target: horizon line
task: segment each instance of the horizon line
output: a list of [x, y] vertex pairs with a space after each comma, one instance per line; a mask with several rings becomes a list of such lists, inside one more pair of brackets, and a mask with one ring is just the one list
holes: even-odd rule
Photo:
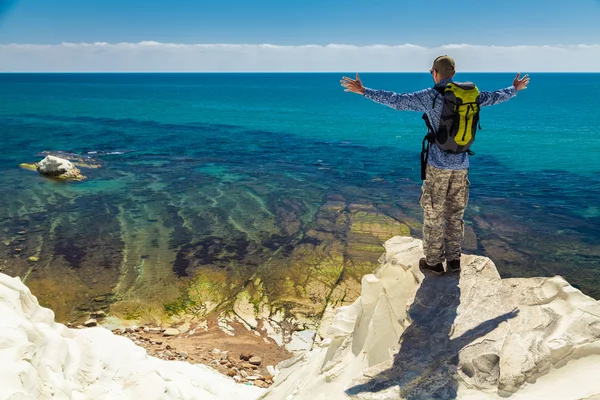
[[504, 48], [527, 47], [552, 48], [553, 47], [599, 47], [600, 43], [588, 43], [566, 44], [557, 43], [553, 44], [520, 44], [508, 45], [486, 44], [460, 43], [451, 43], [427, 46], [408, 42], [400, 44], [387, 44], [375, 43], [359, 45], [360, 44], [338, 43], [331, 42], [326, 44], [307, 43], [303, 44], [279, 44], [263, 42], [264, 43], [203, 43], [199, 42], [195, 43], [191, 42], [190, 43], [164, 42], [149, 40], [141, 40], [139, 41], [120, 41], [112, 42], [98, 41], [82, 42], [66, 41], [51, 43], [18, 43], [12, 42], [6, 43], [0, 42], [0, 46], [50, 46], [73, 45], [79, 46], [84, 45], [134, 45], [153, 46], [157, 45], [178, 46], [261, 46], [284, 47], [324, 47], [333, 46], [362, 48], [367, 47], [408, 47], [429, 49], [442, 48], [479, 47]]
[[[381, 74], [424, 74], [429, 75], [429, 71], [0, 71], [0, 74], [98, 74], [338, 74], [349, 73], [370, 74], [374, 73]], [[513, 74], [518, 72], [522, 74], [529, 74], [533, 73], [538, 74], [600, 74], [600, 71], [531, 71], [527, 70], [511, 72], [503, 71], [469, 71], [465, 70], [456, 72], [457, 75], [462, 73], [477, 74]]]

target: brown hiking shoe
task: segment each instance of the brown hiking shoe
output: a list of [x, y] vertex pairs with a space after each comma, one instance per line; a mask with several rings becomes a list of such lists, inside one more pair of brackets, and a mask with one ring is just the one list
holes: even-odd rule
[[447, 261], [446, 265], [447, 263], [448, 270], [454, 273], [460, 272], [461, 268], [460, 263], [460, 259], [456, 260]]
[[433, 266], [429, 265], [426, 261], [426, 258], [421, 258], [419, 262], [419, 268], [422, 270], [429, 271], [437, 275], [441, 275], [445, 272], [442, 263], [439, 263]]

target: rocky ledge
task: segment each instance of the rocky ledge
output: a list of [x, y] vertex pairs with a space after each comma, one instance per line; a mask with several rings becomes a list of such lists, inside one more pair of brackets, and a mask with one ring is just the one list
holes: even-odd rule
[[0, 398], [16, 400], [67, 399], [212, 399], [255, 399], [265, 390], [253, 385], [242, 385], [204, 365], [195, 365], [179, 361], [167, 361], [149, 356], [144, 348], [136, 346], [131, 340], [114, 334], [101, 326], [82, 329], [71, 329], [54, 321], [54, 313], [38, 304], [37, 300], [20, 280], [0, 273], [0, 367]]
[[385, 243], [386, 254], [381, 258], [382, 265], [374, 274], [363, 276], [361, 295], [351, 306], [339, 307], [330, 331], [331, 337], [325, 344], [282, 365], [274, 384], [261, 399], [394, 399], [478, 399], [551, 400], [600, 399], [600, 381], [596, 378], [600, 367], [600, 303], [572, 287], [562, 277], [501, 279], [492, 261], [485, 257], [463, 256], [461, 274], [425, 275], [418, 269], [418, 261], [422, 256], [422, 246], [419, 240], [406, 237], [394, 237]]

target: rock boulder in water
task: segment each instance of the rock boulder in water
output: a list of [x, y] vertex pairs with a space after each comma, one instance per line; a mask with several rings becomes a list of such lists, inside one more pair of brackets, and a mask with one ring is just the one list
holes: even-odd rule
[[70, 161], [60, 158], [53, 156], [48, 155], [39, 163], [38, 167], [38, 171], [43, 174], [52, 176], [56, 176], [64, 174], [69, 172], [73, 170], [74, 166]]
[[27, 169], [33, 169], [32, 166], [35, 165], [41, 174], [63, 180], [75, 180], [79, 181], [85, 179], [80, 170], [69, 161], [52, 155], [48, 155], [43, 160], [36, 164], [21, 164], [21, 167]]

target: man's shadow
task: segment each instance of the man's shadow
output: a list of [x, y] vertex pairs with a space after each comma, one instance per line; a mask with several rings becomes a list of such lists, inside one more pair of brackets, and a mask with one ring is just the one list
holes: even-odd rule
[[365, 392], [379, 392], [397, 385], [400, 392], [400, 397], [409, 400], [447, 400], [456, 399], [458, 386], [457, 377], [458, 353], [466, 345], [494, 330], [501, 322], [509, 320], [519, 313], [515, 310], [484, 322], [454, 339], [450, 339], [460, 300], [459, 275], [445, 274], [441, 276], [426, 275], [408, 312], [412, 322], [399, 339], [400, 350], [394, 357], [393, 367], [378, 374], [365, 383], [347, 389], [345, 393], [350, 396]]

